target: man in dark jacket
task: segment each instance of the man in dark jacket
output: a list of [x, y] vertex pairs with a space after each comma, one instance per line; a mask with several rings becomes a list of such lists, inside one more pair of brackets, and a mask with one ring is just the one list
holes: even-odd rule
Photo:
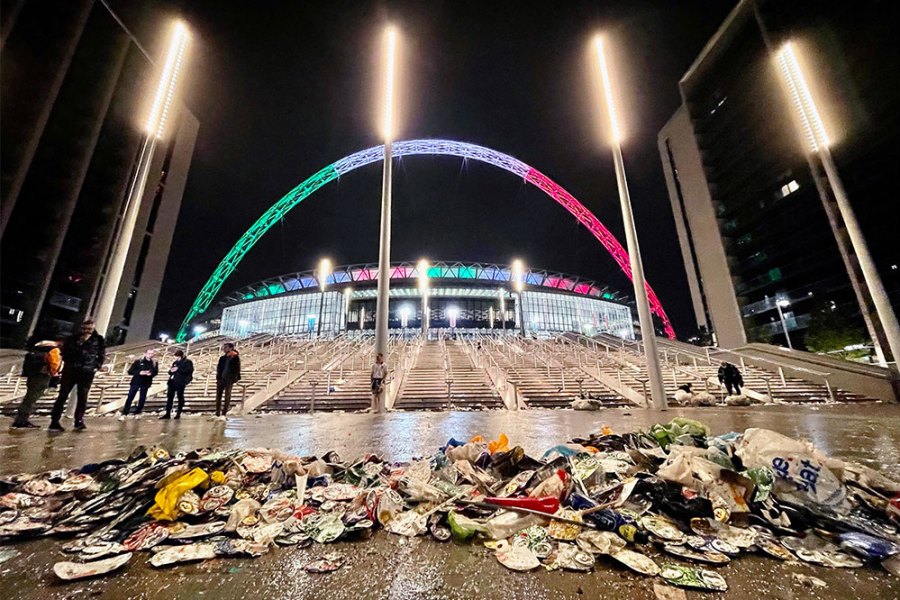
[[139, 399], [137, 408], [135, 414], [141, 414], [145, 403], [148, 391], [152, 383], [153, 378], [158, 374], [158, 363], [155, 358], [155, 350], [149, 348], [142, 357], [134, 361], [128, 370], [128, 374], [132, 376], [130, 386], [122, 413], [122, 419], [128, 415], [134, 397], [139, 394]]
[[194, 368], [192, 361], [186, 358], [183, 350], [177, 349], [174, 353], [176, 358], [169, 370], [169, 378], [167, 384], [167, 396], [166, 413], [160, 418], [166, 420], [170, 419], [173, 406], [173, 402], [176, 394], [178, 398], [177, 412], [174, 419], [179, 419], [185, 403], [184, 395], [185, 387], [191, 382]]
[[[216, 382], [216, 417], [227, 415], [230, 405], [233, 385], [241, 379], [240, 366], [240, 358], [233, 343], [225, 343], [223, 346], [223, 354], [220, 358], [217, 365]], [[223, 411], [221, 403], [224, 394], [224, 409]]]
[[64, 340], [62, 352], [63, 367], [58, 396], [51, 413], [51, 422], [49, 429], [53, 431], [63, 431], [60, 420], [68, 398], [73, 389], [77, 387], [77, 399], [74, 417], [76, 430], [85, 430], [84, 417], [87, 406], [88, 396], [96, 371], [100, 369], [105, 360], [105, 342], [102, 336], [95, 331], [93, 318], [84, 319], [80, 332]]
[[741, 395], [741, 387], [744, 383], [739, 369], [734, 365], [727, 362], [723, 362], [718, 371], [718, 378], [720, 383], [724, 384], [729, 395]]

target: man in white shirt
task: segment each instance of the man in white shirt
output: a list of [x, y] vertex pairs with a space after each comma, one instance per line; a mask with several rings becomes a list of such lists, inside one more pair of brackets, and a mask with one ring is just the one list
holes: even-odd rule
[[389, 370], [387, 366], [384, 362], [384, 358], [382, 353], [377, 353], [375, 362], [372, 366], [371, 373], [372, 409], [373, 412], [381, 413], [384, 412], [383, 398], [384, 386]]

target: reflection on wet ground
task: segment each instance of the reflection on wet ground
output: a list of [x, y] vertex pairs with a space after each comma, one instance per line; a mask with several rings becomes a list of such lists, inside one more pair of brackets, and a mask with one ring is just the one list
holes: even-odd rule
[[[304, 455], [336, 450], [343, 458], [373, 451], [395, 461], [431, 453], [451, 436], [462, 439], [478, 434], [494, 436], [502, 431], [532, 454], [607, 424], [617, 431], [630, 431], [682, 415], [705, 421], [715, 434], [755, 427], [770, 428], [790, 436], [810, 438], [822, 451], [839, 458], [858, 461], [900, 480], [900, 407], [873, 404], [859, 406], [675, 409], [666, 412], [620, 409], [591, 412], [555, 411], [356, 414], [273, 415], [232, 418], [225, 422], [191, 416], [180, 421], [159, 421], [152, 417], [122, 423], [110, 418], [88, 420], [88, 431], [49, 435], [45, 430], [7, 432], [8, 419], [0, 420], [0, 472], [5, 473], [73, 467], [127, 454], [137, 445], [161, 445], [175, 452], [206, 446], [277, 447]], [[551, 572], [513, 573], [503, 568], [482, 545], [437, 544], [429, 540], [400, 538], [378, 531], [371, 542], [279, 549], [257, 559], [223, 559], [155, 571], [142, 555], [119, 574], [83, 583], [59, 584], [49, 569], [60, 558], [59, 541], [47, 540], [15, 545], [21, 554], [0, 564], [0, 589], [2, 598], [75, 598], [86, 594], [102, 598], [353, 598], [538, 598], [653, 598], [653, 579], [633, 575], [609, 560], [599, 562], [593, 574]], [[818, 568], [753, 557], [744, 557], [719, 569], [731, 587], [723, 598], [900, 598], [899, 580], [874, 569], [847, 570]], [[307, 560], [333, 550], [342, 551], [349, 563], [330, 575], [310, 575], [299, 569]], [[813, 574], [829, 583], [826, 590], [810, 590], [792, 581], [791, 573]], [[688, 597], [700, 598], [700, 593], [688, 592]]]

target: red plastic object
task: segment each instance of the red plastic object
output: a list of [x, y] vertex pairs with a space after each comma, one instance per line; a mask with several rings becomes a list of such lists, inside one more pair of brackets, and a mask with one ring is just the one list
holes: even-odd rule
[[488, 497], [484, 498], [483, 501], [492, 505], [514, 507], [527, 509], [551, 515], [556, 513], [559, 509], [559, 500], [555, 497], [551, 496], [534, 498], [510, 498]]

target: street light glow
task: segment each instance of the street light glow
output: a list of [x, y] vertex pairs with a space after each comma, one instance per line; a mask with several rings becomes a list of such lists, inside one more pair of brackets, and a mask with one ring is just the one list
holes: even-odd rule
[[781, 307], [786, 307], [790, 306], [790, 302], [788, 300], [784, 299], [778, 299], [777, 304]]
[[326, 258], [320, 260], [318, 272], [319, 283], [321, 289], [324, 293], [327, 282], [327, 279], [330, 275], [332, 271], [331, 261]]
[[426, 290], [428, 287], [428, 270], [430, 266], [427, 260], [422, 259], [417, 263], [418, 279], [419, 290]]
[[511, 272], [512, 270], [512, 279], [514, 288], [517, 292], [521, 292], [524, 288], [524, 263], [519, 259], [517, 259], [512, 262]]
[[174, 96], [186, 49], [191, 36], [184, 23], [180, 20], [175, 22], [170, 40], [169, 48], [146, 126], [146, 133], [160, 140], [163, 136], [167, 119]]
[[816, 154], [822, 147], [827, 148], [830, 144], [824, 125], [813, 99], [806, 81], [799, 66], [792, 42], [787, 41], [777, 53], [777, 59], [783, 76], [791, 96], [791, 100], [799, 116], [802, 126], [804, 135], [811, 151]]
[[386, 142], [391, 140], [393, 135], [393, 107], [394, 85], [394, 69], [396, 42], [396, 30], [394, 26], [387, 26], [385, 33], [386, 55], [385, 86], [384, 127], [383, 135]]
[[600, 34], [597, 34], [594, 39], [600, 65], [604, 94], [609, 117], [612, 135], [612, 142], [619, 144], [622, 139], [613, 98], [611, 81], [604, 51], [603, 38]]

